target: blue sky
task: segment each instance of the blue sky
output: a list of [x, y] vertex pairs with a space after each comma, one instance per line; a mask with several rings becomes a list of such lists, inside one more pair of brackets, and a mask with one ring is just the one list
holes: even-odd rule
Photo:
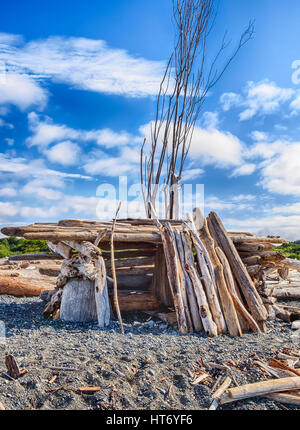
[[[0, 226], [70, 218], [107, 216], [108, 210], [114, 211], [108, 196], [100, 200], [96, 195], [97, 186], [105, 183], [118, 184], [118, 176], [127, 176], [129, 185], [139, 181], [139, 151], [155, 113], [155, 97], [162, 74], [172, 48], [173, 36], [170, 0], [118, 0], [58, 1], [19, 0], [2, 4], [0, 32], [0, 175]], [[300, 71], [299, 25], [300, 7], [298, 0], [242, 0], [220, 1], [219, 12], [209, 51], [215, 53], [226, 29], [232, 42], [228, 56], [250, 19], [255, 19], [255, 36], [239, 54], [218, 84], [207, 97], [196, 127], [190, 155], [186, 165], [186, 182], [205, 185], [205, 211], [218, 211], [229, 229], [248, 230], [263, 234], [280, 234], [289, 239], [300, 239]]]

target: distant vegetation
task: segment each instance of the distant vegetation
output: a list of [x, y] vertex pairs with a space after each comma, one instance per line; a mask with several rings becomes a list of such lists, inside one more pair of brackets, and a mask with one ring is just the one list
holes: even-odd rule
[[281, 245], [283, 246], [277, 247], [276, 246], [276, 250], [282, 252], [286, 257], [294, 259], [300, 260], [300, 241], [297, 241], [292, 243], [286, 244]]
[[0, 239], [0, 258], [6, 257], [18, 254], [30, 254], [42, 252], [49, 252], [48, 248], [45, 241], [39, 240], [27, 240], [22, 238], [10, 237], [6, 238]]

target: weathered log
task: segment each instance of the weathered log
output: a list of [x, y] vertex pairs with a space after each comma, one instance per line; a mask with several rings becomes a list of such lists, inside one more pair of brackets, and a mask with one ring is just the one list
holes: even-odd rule
[[[161, 306], [160, 303], [154, 295], [148, 291], [142, 292], [144, 291], [131, 291], [133, 290], [125, 291], [118, 291], [118, 296], [119, 304], [121, 312], [138, 311], [159, 311]], [[113, 292], [110, 292], [110, 298], [111, 304], [114, 310]]]
[[15, 278], [0, 276], [0, 294], [4, 294], [19, 297], [38, 297], [44, 291], [49, 289], [49, 285], [39, 286], [34, 285], [31, 283], [29, 278], [24, 278], [20, 279], [20, 278], [15, 279]]
[[97, 320], [97, 313], [95, 297], [95, 282], [88, 279], [82, 280], [75, 278], [68, 281], [63, 290], [60, 308], [60, 318], [65, 321], [72, 322], [89, 322]]
[[248, 266], [246, 267], [247, 271], [251, 277], [252, 276], [257, 275], [260, 271], [261, 270], [261, 266], [259, 265], [255, 265], [253, 266]]
[[[196, 251], [198, 266], [200, 270], [202, 279], [202, 283], [205, 289], [206, 295], [210, 308], [213, 318], [218, 328], [218, 333], [226, 333], [228, 325], [227, 326], [226, 325], [223, 313], [225, 313], [228, 308], [225, 309], [225, 304], [222, 311], [221, 306], [219, 300], [218, 291], [217, 287], [214, 282], [214, 278], [212, 278], [209, 271], [208, 266], [203, 254], [203, 246], [199, 246], [200, 239], [195, 237], [192, 232], [192, 240]], [[237, 335], [237, 331], [235, 330], [232, 331], [232, 326], [229, 330], [233, 332]], [[231, 321], [230, 320], [229, 325], [231, 325]]]
[[242, 258], [243, 263], [247, 266], [253, 266], [257, 264], [260, 264], [262, 260], [260, 256], [256, 255], [251, 256]]
[[52, 277], [56, 277], [58, 276], [60, 272], [60, 267], [62, 267], [58, 265], [54, 265], [52, 266], [43, 266], [39, 267], [39, 273], [43, 275], [46, 275]]
[[55, 253], [61, 255], [61, 257], [65, 258], [67, 259], [71, 257], [72, 253], [72, 248], [69, 246], [63, 243], [56, 243], [55, 238], [54, 240], [55, 243], [54, 243], [50, 241], [47, 241], [47, 245], [50, 250]]
[[300, 377], [295, 376], [295, 377], [284, 378], [264, 381], [232, 388], [228, 389], [220, 401], [220, 404], [225, 404], [253, 397], [259, 396], [263, 396], [266, 394], [281, 392], [300, 389]]
[[300, 287], [291, 287], [289, 288], [275, 288], [273, 291], [273, 297], [275, 297], [280, 300], [282, 299], [286, 300], [287, 299], [293, 299], [297, 300], [300, 299]]
[[288, 244], [289, 242], [281, 238], [277, 238], [259, 237], [254, 237], [256, 236], [243, 238], [236, 236], [230, 235], [231, 240], [236, 244], [238, 244], [242, 243], [246, 241], [249, 243], [261, 243], [280, 244]]
[[213, 236], [215, 236], [218, 244], [225, 254], [227, 258], [235, 277], [236, 278], [246, 300], [252, 315], [256, 321], [265, 321], [267, 318], [267, 312], [259, 295], [236, 249], [230, 238], [229, 238], [221, 221], [215, 213], [210, 213], [209, 218], [209, 226], [212, 230]]
[[178, 231], [174, 231], [177, 247], [179, 257], [181, 266], [182, 276], [182, 282], [184, 282], [185, 291], [186, 295], [186, 300], [185, 305], [188, 309], [187, 318], [191, 319], [190, 325], [192, 325], [191, 330], [201, 331], [203, 327], [201, 321], [198, 307], [197, 302], [194, 291], [193, 286], [188, 274], [185, 269], [185, 257], [183, 241], [182, 237], [183, 233], [182, 234]]
[[110, 322], [111, 313], [110, 310], [110, 305], [108, 293], [108, 288], [106, 274], [106, 270], [104, 261], [102, 257], [97, 257], [95, 264], [97, 275], [94, 282], [95, 282], [94, 289], [96, 308], [98, 323], [99, 327], [102, 328], [108, 326]]
[[153, 270], [152, 285], [152, 292], [159, 302], [163, 303], [167, 307], [174, 307], [172, 292], [169, 283], [165, 258], [163, 247], [159, 245], [155, 258], [155, 266]]
[[262, 243], [256, 244], [257, 243], [238, 242], [240, 243], [235, 243], [236, 249], [240, 252], [251, 252], [253, 253], [261, 251], [272, 251], [273, 248], [272, 244], [266, 243], [268, 244], [260, 244]]
[[69, 241], [64, 241], [63, 243], [72, 249], [76, 250], [77, 251], [84, 256], [85, 256], [91, 259], [97, 259], [101, 254], [101, 252], [98, 247], [97, 248], [94, 244], [87, 241], [77, 242], [76, 240], [73, 240]]
[[216, 325], [212, 317], [202, 284], [199, 276], [195, 267], [191, 265], [186, 264], [185, 267], [188, 273], [193, 284], [197, 299], [200, 312], [200, 315], [205, 332], [212, 336], [218, 336], [218, 330]]
[[300, 261], [288, 258], [286, 258], [280, 263], [287, 267], [293, 270], [297, 270], [300, 271]]
[[[89, 241], [93, 242], [96, 240], [98, 235], [97, 231], [93, 232], [52, 232], [37, 233], [39, 232], [24, 233], [23, 237], [27, 239], [34, 240], [41, 240], [66, 242], [73, 241]], [[116, 242], [136, 242], [161, 243], [160, 236], [156, 233], [116, 233], [115, 238]], [[103, 237], [103, 242], [109, 242], [111, 233], [107, 233], [104, 239]]]
[[[210, 233], [208, 227], [206, 218], [203, 223], [203, 228], [199, 232], [200, 237], [208, 253], [214, 269], [214, 273], [219, 294], [222, 308], [226, 323], [229, 331], [231, 335], [236, 336], [241, 336], [242, 334], [241, 328], [238, 319], [235, 308], [234, 302], [228, 287], [224, 274], [224, 268], [220, 261], [216, 251], [216, 243], [214, 239]], [[195, 236], [193, 234], [192, 239], [193, 237], [195, 241]]]
[[229, 263], [225, 255], [221, 249], [217, 247], [216, 252], [223, 267], [224, 274], [227, 286], [230, 293], [235, 306], [236, 310], [239, 314], [244, 319], [254, 332], [260, 332], [259, 327], [254, 319], [247, 310], [237, 292], [236, 286], [230, 267]]
[[181, 255], [181, 259], [183, 263], [184, 273], [186, 278], [187, 290], [188, 297], [191, 314], [193, 321], [194, 328], [197, 333], [203, 330], [203, 326], [202, 321], [200, 315], [197, 297], [197, 295], [195, 292], [193, 284], [188, 273], [186, 269], [186, 265], [194, 265], [192, 249], [191, 251], [189, 244], [187, 237], [185, 233], [180, 233], [181, 241], [183, 248], [180, 249]]
[[175, 310], [176, 311], [179, 330], [183, 333], [188, 333], [188, 328], [185, 315], [185, 310], [181, 291], [179, 269], [178, 265], [179, 265], [177, 249], [174, 242], [174, 236], [172, 232], [170, 224], [168, 224], [164, 227], [157, 221], [158, 228], [159, 228], [163, 245], [165, 257], [166, 261], [167, 271], [169, 282], [172, 292]]
[[[154, 268], [154, 258], [152, 257], [148, 257], [144, 258], [136, 258], [116, 259], [115, 262], [115, 268], [118, 269], [125, 267], [130, 268], [142, 267], [149, 266], [153, 266]], [[107, 261], [106, 262], [106, 266], [107, 270], [111, 270], [111, 261], [109, 260]], [[117, 254], [115, 258], [118, 258]]]
[[274, 393], [270, 394], [267, 394], [263, 396], [263, 397], [282, 403], [296, 406], [300, 406], [300, 395], [296, 395], [287, 393]]
[[[128, 267], [120, 267], [116, 268], [117, 275], [143, 275], [148, 275], [153, 274], [154, 270], [154, 264], [150, 266]], [[111, 276], [112, 274], [110, 267], [108, 267], [107, 270], [108, 275]]]
[[33, 260], [58, 260], [63, 258], [60, 254], [52, 253], [54, 254], [44, 253], [39, 253], [37, 254], [22, 254], [11, 256], [9, 257], [9, 261], [14, 261]]

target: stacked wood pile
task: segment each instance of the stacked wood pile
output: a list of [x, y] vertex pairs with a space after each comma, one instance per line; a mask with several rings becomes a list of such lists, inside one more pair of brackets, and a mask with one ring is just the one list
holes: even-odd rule
[[[268, 313], [264, 301], [258, 291], [258, 285], [253, 275], [253, 261], [264, 265], [268, 258], [262, 252], [272, 253], [272, 250], [256, 246], [257, 254], [243, 255], [249, 251], [245, 244], [256, 245], [255, 238], [249, 235], [229, 235], [215, 212], [200, 220], [199, 212], [195, 211], [194, 216], [187, 221], [153, 220], [119, 220], [115, 226], [114, 237], [114, 259], [118, 282], [118, 297], [121, 311], [131, 310], [154, 311], [161, 313], [175, 312], [179, 330], [183, 333], [204, 331], [211, 336], [229, 332], [233, 336], [241, 336], [243, 332], [251, 330], [255, 332], [264, 331]], [[57, 223], [39, 223], [23, 227], [10, 227], [2, 229], [2, 233], [9, 236], [17, 236], [33, 240], [38, 239], [46, 240], [51, 251], [63, 259], [61, 266], [50, 265], [48, 270], [57, 276], [56, 289], [50, 293], [44, 313], [45, 317], [56, 317], [60, 313], [60, 318], [71, 321], [84, 321], [97, 319], [102, 327], [108, 324], [114, 304], [112, 297], [112, 257], [110, 253], [110, 242], [112, 231], [112, 223], [82, 220], [63, 220]], [[270, 243], [267, 239], [263, 245]]]
[[[279, 237], [256, 237], [250, 233], [235, 233], [233, 232], [229, 234], [248, 272], [268, 311], [269, 319], [279, 318], [289, 322], [295, 319], [300, 319], [300, 308], [295, 308], [285, 309], [277, 303], [278, 299], [300, 299], [300, 284], [298, 288], [294, 286], [290, 287], [288, 280], [290, 270], [296, 270], [300, 271], [300, 262], [287, 258], [280, 252], [276, 251], [277, 246], [288, 242]], [[280, 280], [287, 280], [285, 287], [279, 284]], [[275, 285], [270, 287], [272, 280]]]

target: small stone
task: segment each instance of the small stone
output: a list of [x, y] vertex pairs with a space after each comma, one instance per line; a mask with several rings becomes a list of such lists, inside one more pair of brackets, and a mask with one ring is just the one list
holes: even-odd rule
[[299, 330], [300, 328], [300, 320], [296, 320], [298, 321], [294, 321], [292, 324], [292, 330]]
[[155, 371], [151, 369], [150, 368], [148, 372], [151, 376], [155, 376]]

